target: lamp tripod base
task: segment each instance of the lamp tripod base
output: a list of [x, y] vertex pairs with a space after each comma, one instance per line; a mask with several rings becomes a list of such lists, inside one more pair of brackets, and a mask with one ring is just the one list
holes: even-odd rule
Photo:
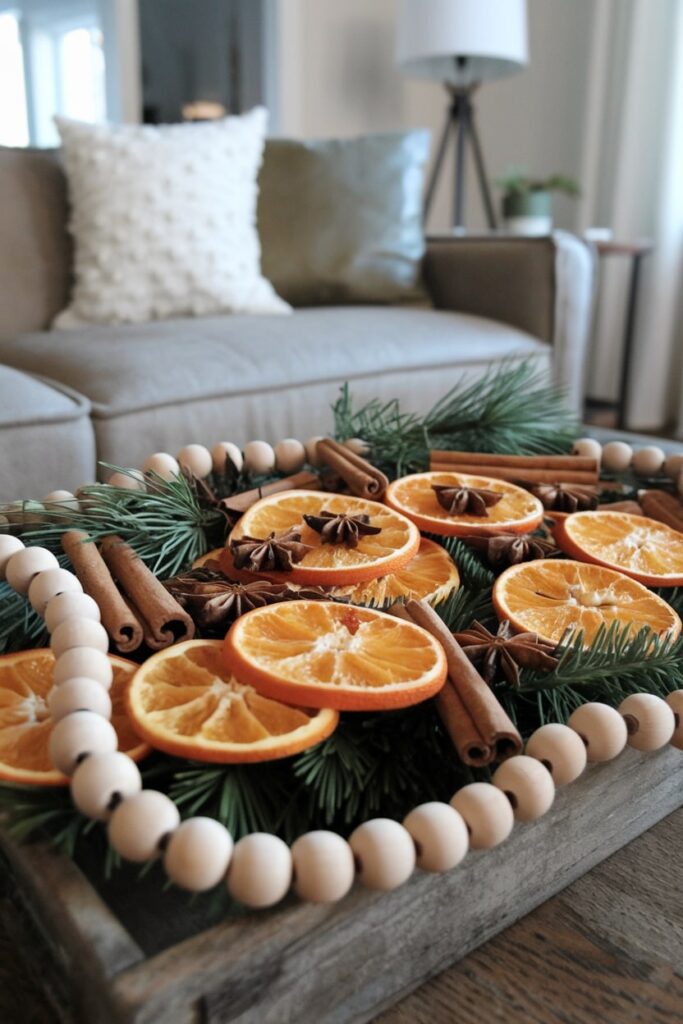
[[431, 208], [451, 135], [455, 136], [455, 165], [453, 211], [453, 228], [464, 229], [465, 167], [465, 161], [467, 145], [471, 146], [480, 191], [488, 225], [491, 230], [497, 228], [493, 203], [484, 164], [483, 155], [476, 126], [472, 94], [477, 86], [455, 86], [447, 83], [446, 87], [450, 95], [450, 103], [425, 197], [424, 216], [425, 222]]

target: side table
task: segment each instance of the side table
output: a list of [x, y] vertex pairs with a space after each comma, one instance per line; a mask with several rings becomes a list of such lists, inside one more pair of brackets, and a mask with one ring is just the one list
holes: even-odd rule
[[600, 259], [611, 256], [625, 256], [631, 258], [631, 268], [627, 300], [626, 319], [622, 352], [618, 410], [617, 411], [617, 429], [625, 429], [627, 405], [629, 395], [631, 366], [635, 331], [637, 296], [641, 264], [644, 257], [651, 252], [654, 246], [652, 241], [647, 238], [633, 241], [598, 241], [593, 244]]

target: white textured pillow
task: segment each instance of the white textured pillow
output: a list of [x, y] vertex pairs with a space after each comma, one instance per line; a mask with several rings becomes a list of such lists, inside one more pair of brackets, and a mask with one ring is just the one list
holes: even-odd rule
[[75, 240], [75, 285], [70, 306], [56, 317], [53, 326], [65, 328], [86, 324], [138, 323], [160, 318], [228, 312], [251, 313], [283, 313], [291, 310], [260, 272], [260, 243], [256, 228], [257, 177], [265, 139], [267, 112], [261, 107], [246, 114], [208, 123], [154, 126], [96, 125], [56, 117], [63, 144], [63, 159], [68, 179], [71, 208], [70, 228]]

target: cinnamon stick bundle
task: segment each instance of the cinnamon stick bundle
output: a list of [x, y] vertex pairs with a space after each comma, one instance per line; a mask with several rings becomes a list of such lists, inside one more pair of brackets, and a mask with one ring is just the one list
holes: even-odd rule
[[70, 559], [76, 574], [83, 587], [84, 592], [90, 595], [96, 602], [100, 610], [102, 623], [115, 647], [122, 653], [130, 653], [138, 649], [143, 640], [143, 627], [137, 615], [127, 604], [117, 587], [96, 545], [84, 531], [70, 530], [63, 535], [61, 541], [63, 549]]
[[[444, 716], [446, 727], [452, 737], [457, 736], [456, 745], [461, 758], [468, 764], [480, 764], [502, 759], [520, 753], [523, 746], [522, 739], [518, 731], [488, 685], [481, 677], [444, 623], [427, 602], [413, 600], [406, 603], [406, 610], [414, 622], [429, 632], [440, 641], [446, 654], [450, 684], [459, 700], [454, 700], [449, 691], [437, 705], [440, 714]], [[461, 704], [475, 728], [480, 743], [473, 743], [470, 724], [463, 718]], [[469, 747], [457, 745], [470, 733]], [[488, 749], [488, 760], [473, 760], [473, 756], [485, 758], [484, 749]]]
[[510, 467], [505, 465], [460, 463], [451, 463], [432, 460], [429, 467], [432, 472], [456, 473], [482, 476], [513, 483], [521, 481], [532, 483], [568, 483], [594, 485], [598, 483], [598, 473], [591, 470], [548, 469], [538, 468]]
[[226, 511], [241, 515], [263, 497], [289, 490], [302, 489], [320, 489], [321, 481], [318, 475], [307, 471], [303, 471], [291, 476], [233, 495], [222, 500], [221, 505]]
[[182, 640], [192, 639], [196, 628], [191, 617], [147, 567], [131, 547], [115, 534], [104, 538], [101, 547], [102, 555], [112, 574], [118, 581], [135, 611], [142, 618], [146, 643], [154, 650], [160, 650]]
[[388, 485], [388, 480], [386, 476], [369, 462], [334, 440], [327, 438], [317, 442], [317, 454], [319, 459], [335, 471], [347, 485], [353, 494], [366, 499], [381, 500]]
[[683, 503], [675, 496], [666, 492], [652, 489], [654, 490], [643, 490], [638, 492], [638, 501], [642, 510], [641, 514], [665, 524], [678, 531], [683, 533]]
[[532, 456], [456, 451], [433, 449], [430, 453], [430, 461], [446, 464], [453, 464], [478, 466], [497, 466], [524, 469], [590, 471], [597, 475], [598, 469], [597, 460], [589, 457], [572, 455], [544, 455]]

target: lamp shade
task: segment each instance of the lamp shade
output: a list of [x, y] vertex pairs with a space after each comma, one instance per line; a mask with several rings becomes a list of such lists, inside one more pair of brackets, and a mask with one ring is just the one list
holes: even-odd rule
[[399, 0], [397, 31], [397, 62], [408, 75], [462, 84], [501, 77], [523, 68], [528, 63], [528, 40], [526, 0]]

